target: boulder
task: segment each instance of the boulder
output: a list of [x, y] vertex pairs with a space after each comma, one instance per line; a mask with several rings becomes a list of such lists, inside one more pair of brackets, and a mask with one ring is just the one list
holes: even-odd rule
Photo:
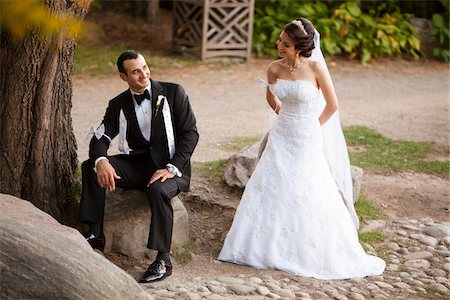
[[[260, 156], [267, 139], [267, 134], [261, 141], [246, 147], [240, 151], [231, 156], [228, 160], [225, 168], [224, 177], [225, 182], [230, 186], [234, 187], [244, 188], [248, 181], [254, 169], [255, 164]], [[363, 172], [361, 168], [355, 166], [351, 166], [351, 172], [353, 188], [353, 203], [356, 203], [359, 197], [361, 188]]]
[[3, 299], [154, 299], [148, 293], [141, 288], [134, 278], [102, 256], [93, 250], [81, 234], [77, 230], [60, 224], [51, 216], [35, 207], [31, 202], [8, 195], [0, 194], [0, 253], [1, 269], [0, 292]]
[[[107, 193], [105, 210], [104, 229], [106, 239], [105, 252], [111, 252], [120, 253], [133, 258], [144, 258], [149, 251], [146, 247], [150, 228], [151, 212], [149, 203], [144, 192], [137, 190], [128, 190], [119, 188], [113, 192]], [[187, 211], [178, 195], [171, 200], [174, 214], [174, 224], [172, 240], [172, 249], [183, 245], [189, 240], [188, 223], [188, 216]]]

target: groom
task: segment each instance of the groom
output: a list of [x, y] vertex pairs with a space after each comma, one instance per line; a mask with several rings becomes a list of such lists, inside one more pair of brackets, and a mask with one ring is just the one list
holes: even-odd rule
[[[129, 88], [110, 101], [101, 125], [96, 129], [91, 130], [92, 137], [89, 149], [89, 159], [82, 164], [82, 192], [80, 208], [80, 221], [89, 224], [89, 231], [85, 237], [92, 247], [103, 251], [105, 244], [103, 225], [106, 190], [112, 191], [117, 187], [144, 190], [152, 210], [150, 230], [147, 247], [158, 251], [156, 259], [138, 281], [143, 283], [161, 280], [172, 274], [170, 252], [173, 224], [173, 212], [170, 200], [182, 191], [188, 191], [191, 173], [190, 159], [199, 138], [196, 126], [196, 120], [184, 89], [179, 85], [173, 83], [159, 82], [150, 79], [150, 71], [144, 57], [135, 50], [127, 50], [119, 56], [117, 62], [120, 78], [128, 84]], [[106, 154], [113, 138], [119, 136], [118, 147], [123, 154], [112, 156]]]

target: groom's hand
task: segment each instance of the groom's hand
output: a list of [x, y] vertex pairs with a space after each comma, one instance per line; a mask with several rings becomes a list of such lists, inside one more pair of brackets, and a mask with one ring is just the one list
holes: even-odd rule
[[108, 189], [106, 190], [111, 191], [115, 190], [115, 180], [120, 178], [122, 177], [118, 176], [114, 168], [109, 162], [108, 160], [100, 160], [97, 164], [96, 168], [97, 170], [97, 180], [100, 187], [103, 188]]
[[165, 168], [161, 169], [160, 169], [155, 172], [148, 183], [147, 186], [148, 187], [157, 180], [159, 180], [159, 178], [161, 182], [163, 182], [168, 179], [172, 178], [176, 175], [173, 174]]

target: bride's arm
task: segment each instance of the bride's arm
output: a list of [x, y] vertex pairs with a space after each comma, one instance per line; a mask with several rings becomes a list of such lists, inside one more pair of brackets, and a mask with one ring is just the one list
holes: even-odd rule
[[[270, 90], [267, 86], [266, 93], [266, 99], [271, 108], [278, 114], [278, 113], [281, 108], [281, 103], [276, 97]], [[267, 73], [268, 83], [271, 84], [275, 83], [277, 78], [275, 72], [275, 67], [273, 62], [272, 64], [270, 64], [267, 70]]]
[[325, 124], [329, 119], [338, 109], [338, 103], [337, 98], [332, 81], [331, 77], [327, 69], [323, 67], [320, 63], [316, 62], [313, 67], [316, 75], [316, 79], [319, 87], [322, 91], [326, 104], [324, 109], [319, 118], [319, 121], [321, 125]]

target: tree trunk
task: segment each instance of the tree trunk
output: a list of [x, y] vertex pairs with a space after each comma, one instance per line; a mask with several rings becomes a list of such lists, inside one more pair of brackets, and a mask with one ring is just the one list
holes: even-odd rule
[[[75, 41], [71, 38], [67, 38], [62, 31], [49, 37], [42, 37], [36, 29], [32, 29], [26, 37], [19, 41], [14, 39], [7, 30], [2, 32], [1, 41], [1, 78], [0, 89], [1, 93], [0, 110], [0, 192], [10, 194], [30, 201], [39, 208], [47, 212], [61, 222], [66, 223], [74, 200], [72, 196], [72, 179], [77, 165], [76, 150], [76, 141], [74, 137], [71, 117], [72, 75]], [[45, 3], [53, 14], [67, 13], [78, 19], [82, 19], [86, 13], [89, 3], [75, 0], [46, 0]]]

